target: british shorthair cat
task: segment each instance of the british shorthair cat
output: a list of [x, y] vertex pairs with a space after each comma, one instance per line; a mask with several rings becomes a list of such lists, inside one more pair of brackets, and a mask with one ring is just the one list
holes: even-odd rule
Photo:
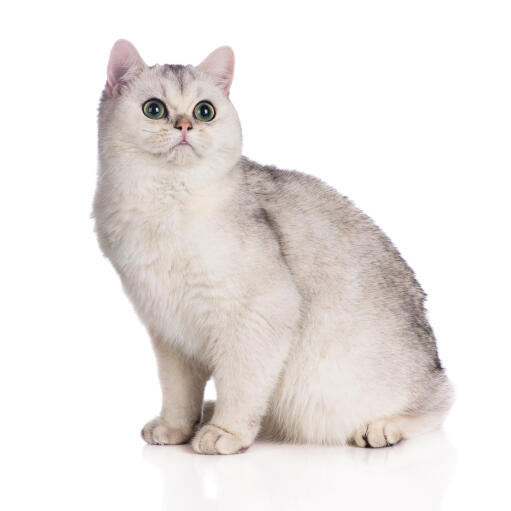
[[[141, 435], [150, 444], [177, 444], [191, 441], [194, 451], [205, 454], [228, 454], [242, 452], [259, 437], [292, 442], [383, 447], [439, 427], [452, 403], [453, 390], [438, 357], [435, 338], [424, 309], [425, 296], [412, 271], [385, 234], [346, 198], [313, 176], [257, 164], [243, 156], [240, 120], [229, 98], [235, 59], [229, 47], [216, 49], [200, 65], [146, 65], [130, 42], [119, 40], [112, 49], [99, 114], [99, 169], [94, 214], [100, 247], [118, 273], [127, 294], [149, 334], [157, 358], [163, 398], [161, 413], [144, 427]], [[213, 406], [203, 406], [204, 386], [213, 377], [218, 397]]]

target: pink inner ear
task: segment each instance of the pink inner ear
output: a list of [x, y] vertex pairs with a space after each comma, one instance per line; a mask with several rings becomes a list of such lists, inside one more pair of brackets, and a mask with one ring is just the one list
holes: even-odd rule
[[214, 78], [217, 85], [221, 87], [228, 97], [229, 93], [233, 78], [234, 66], [234, 53], [231, 48], [227, 46], [223, 46], [212, 52], [198, 67], [201, 71], [209, 74]]
[[114, 96], [118, 95], [122, 84], [128, 82], [142, 70], [145, 65], [143, 61], [134, 46], [129, 42], [125, 40], [118, 40], [114, 45], [111, 51], [107, 71], [107, 92], [110, 96]]

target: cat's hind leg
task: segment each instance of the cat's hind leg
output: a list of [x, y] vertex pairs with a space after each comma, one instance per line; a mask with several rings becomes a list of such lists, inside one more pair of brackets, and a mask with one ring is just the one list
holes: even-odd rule
[[404, 439], [409, 439], [438, 429], [443, 422], [454, 400], [454, 388], [443, 371], [437, 371], [431, 375], [431, 383], [425, 388], [429, 389], [410, 406], [408, 412], [363, 423], [354, 431], [350, 442], [360, 447], [383, 447], [393, 445]]
[[357, 428], [352, 436], [351, 443], [359, 447], [374, 447], [376, 448], [394, 445], [403, 439], [408, 439], [437, 429], [442, 423], [446, 413], [435, 413], [420, 415], [400, 415], [390, 418], [379, 419], [362, 425]]

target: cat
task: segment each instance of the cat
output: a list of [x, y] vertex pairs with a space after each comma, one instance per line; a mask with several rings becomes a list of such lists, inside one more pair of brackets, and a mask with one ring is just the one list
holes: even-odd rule
[[[346, 198], [315, 177], [256, 163], [241, 155], [242, 139], [239, 118], [229, 98], [235, 58], [229, 46], [216, 49], [199, 65], [146, 65], [131, 42], [119, 39], [112, 48], [99, 113], [99, 170], [93, 213], [100, 247], [120, 276], [123, 287], [150, 336], [157, 360], [163, 400], [161, 414], [146, 425], [141, 434], [149, 444], [178, 444], [190, 441], [194, 452], [205, 454], [231, 454], [245, 451], [257, 437], [289, 442], [384, 447], [439, 427], [453, 402], [453, 388], [440, 363], [434, 335], [424, 310], [424, 294], [413, 273], [386, 235]], [[203, 406], [204, 384], [213, 377], [218, 397], [214, 405]]]

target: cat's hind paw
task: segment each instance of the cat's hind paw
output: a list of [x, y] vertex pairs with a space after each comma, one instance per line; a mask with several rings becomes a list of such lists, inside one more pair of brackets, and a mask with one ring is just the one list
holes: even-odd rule
[[360, 426], [354, 433], [352, 441], [359, 447], [372, 447], [377, 448], [382, 447], [391, 446], [399, 442], [402, 438], [402, 434], [397, 424], [393, 420], [382, 419]]
[[148, 422], [141, 431], [141, 436], [148, 444], [157, 445], [169, 445], [182, 444], [188, 442], [192, 435], [192, 431], [185, 431], [182, 429], [177, 427], [173, 427], [161, 417], [156, 417], [156, 418]]
[[201, 454], [234, 454], [242, 452], [249, 446], [244, 446], [241, 439], [233, 433], [212, 424], [207, 424], [202, 427], [192, 440], [192, 447], [195, 452]]

